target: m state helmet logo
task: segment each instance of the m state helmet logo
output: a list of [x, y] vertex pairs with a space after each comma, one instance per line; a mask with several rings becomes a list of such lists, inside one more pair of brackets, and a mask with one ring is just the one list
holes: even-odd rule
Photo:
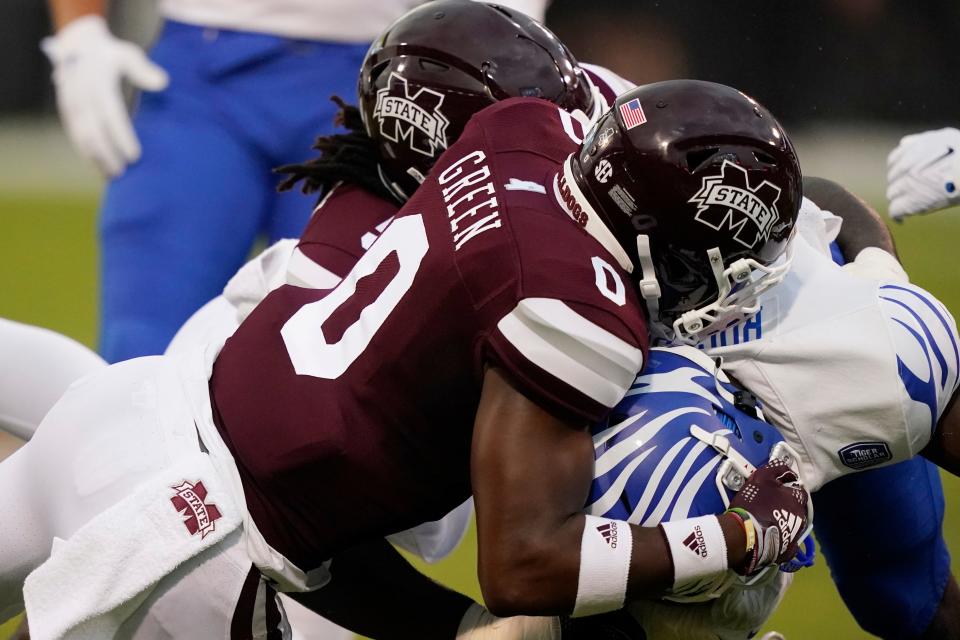
[[215, 521], [221, 518], [222, 514], [214, 504], [206, 504], [207, 490], [201, 480], [193, 484], [185, 480], [179, 485], [171, 487], [176, 493], [170, 500], [176, 510], [185, 516], [184, 524], [191, 536], [200, 533], [202, 538], [215, 530]]
[[450, 121], [441, 113], [440, 109], [445, 97], [442, 93], [426, 88], [420, 88], [414, 95], [410, 95], [407, 79], [395, 72], [391, 72], [387, 87], [379, 90], [373, 116], [378, 120], [381, 134], [386, 139], [399, 144], [401, 140], [407, 140], [412, 150], [429, 157], [435, 157], [438, 149], [442, 150], [447, 148], [446, 130]]
[[759, 242], [767, 240], [779, 216], [776, 205], [782, 190], [767, 180], [755, 187], [750, 188], [747, 170], [728, 160], [724, 160], [720, 175], [704, 177], [700, 190], [688, 201], [699, 206], [695, 219], [716, 230], [724, 227], [735, 232], [733, 239], [748, 248], [754, 248]]

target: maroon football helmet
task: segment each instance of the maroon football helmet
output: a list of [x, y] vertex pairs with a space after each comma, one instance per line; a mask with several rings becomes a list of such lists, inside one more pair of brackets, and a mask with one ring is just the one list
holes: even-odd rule
[[436, 0], [409, 11], [389, 27], [372, 45], [363, 63], [359, 83], [360, 108], [368, 134], [379, 143], [381, 179], [402, 200], [414, 192], [439, 156], [461, 134], [470, 117], [485, 107], [509, 97], [537, 97], [549, 100], [569, 111], [580, 110], [590, 116], [595, 102], [592, 86], [570, 52], [554, 34], [535, 20], [515, 10], [472, 0]]
[[557, 187], [568, 204], [586, 200], [579, 220], [635, 277], [656, 321], [669, 339], [692, 341], [696, 335], [719, 328], [717, 323], [757, 311], [758, 294], [782, 279], [789, 265], [789, 256], [780, 259], [791, 238], [801, 201], [801, 171], [793, 145], [773, 115], [755, 100], [731, 87], [703, 81], [675, 80], [641, 86], [620, 96], [611, 110], [601, 117], [578, 150], [566, 163]]

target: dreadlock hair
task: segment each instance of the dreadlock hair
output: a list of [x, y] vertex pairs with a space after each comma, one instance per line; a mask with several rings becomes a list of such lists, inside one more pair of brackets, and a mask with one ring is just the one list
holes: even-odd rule
[[301, 191], [305, 194], [318, 193], [322, 196], [338, 183], [343, 182], [355, 184], [381, 198], [396, 201], [396, 197], [383, 185], [378, 171], [379, 151], [377, 143], [366, 134], [359, 109], [355, 106], [346, 104], [339, 96], [332, 96], [331, 100], [340, 108], [333, 123], [347, 129], [348, 133], [318, 137], [312, 147], [320, 152], [319, 157], [301, 163], [284, 165], [274, 169], [274, 173], [286, 174], [286, 178], [277, 186], [279, 192], [290, 190], [302, 181]]

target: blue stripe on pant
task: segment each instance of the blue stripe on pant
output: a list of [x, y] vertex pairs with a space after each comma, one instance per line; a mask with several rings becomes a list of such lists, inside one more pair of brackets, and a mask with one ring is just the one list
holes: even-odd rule
[[270, 172], [275, 166], [312, 157], [310, 146], [317, 135], [331, 132], [336, 107], [328, 100], [334, 93], [354, 102], [359, 68], [367, 46], [290, 40], [266, 35], [213, 30], [167, 21], [150, 56], [170, 73], [170, 86], [160, 94], [143, 94], [133, 121], [144, 151], [141, 159], [108, 185], [101, 211], [101, 353], [109, 362], [162, 352], [180, 325], [200, 306], [220, 293], [226, 282], [244, 262], [257, 236], [270, 240], [299, 236], [311, 212], [313, 200], [298, 193], [276, 194], [277, 177]]

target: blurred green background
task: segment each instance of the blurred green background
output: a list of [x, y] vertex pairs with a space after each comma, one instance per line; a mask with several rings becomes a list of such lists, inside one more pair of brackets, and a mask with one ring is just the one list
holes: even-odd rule
[[[49, 327], [93, 346], [96, 323], [96, 300], [95, 195], [49, 195], [29, 194], [13, 195], [0, 193], [0, 252], [4, 266], [0, 270], [0, 316]], [[932, 290], [952, 309], [960, 309], [960, 277], [956, 267], [957, 240], [960, 236], [960, 210], [949, 210], [893, 226], [902, 259], [915, 282]], [[769, 627], [785, 633], [788, 640], [807, 640], [815, 638], [854, 639], [870, 637], [858, 629], [836, 593], [822, 561], [815, 568], [801, 572]], [[480, 598], [475, 576], [475, 542], [472, 534], [450, 559], [423, 569], [442, 582]], [[947, 493], [947, 539], [952, 549], [960, 551], [960, 481], [952, 477], [944, 477]], [[0, 639], [6, 639], [12, 626], [0, 627]], [[872, 194], [874, 204], [880, 206], [879, 192]], [[954, 555], [954, 572], [960, 570], [960, 563]]]

